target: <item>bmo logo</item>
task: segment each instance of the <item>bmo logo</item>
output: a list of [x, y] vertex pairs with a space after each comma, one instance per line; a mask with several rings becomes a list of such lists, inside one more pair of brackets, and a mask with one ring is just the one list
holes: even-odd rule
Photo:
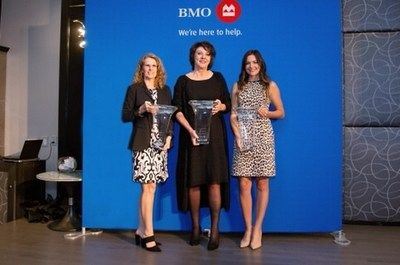
[[227, 23], [231, 23], [234, 22], [240, 17], [241, 13], [241, 7], [239, 3], [237, 1], [233, 0], [223, 0], [218, 3], [218, 4], [216, 8], [216, 12], [219, 19], [220, 20]]
[[[227, 23], [231, 23], [235, 21], [240, 17], [241, 13], [241, 7], [239, 3], [235, 0], [222, 0], [217, 4], [216, 9], [216, 14], [218, 19], [223, 22]], [[211, 8], [205, 7], [191, 8], [178, 8], [178, 18], [206, 18], [211, 16], [212, 12]]]
[[208, 17], [210, 16], [212, 12], [210, 8], [194, 8], [196, 9], [190, 8], [178, 8], [178, 17], [183, 18], [195, 18], [204, 17]]

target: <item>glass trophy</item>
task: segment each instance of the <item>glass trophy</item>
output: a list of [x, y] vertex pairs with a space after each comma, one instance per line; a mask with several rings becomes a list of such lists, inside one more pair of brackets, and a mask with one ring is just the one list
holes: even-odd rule
[[176, 111], [177, 107], [169, 105], [157, 105], [157, 111], [155, 115], [153, 115], [153, 128], [155, 128], [156, 138], [151, 141], [151, 146], [157, 149], [161, 149], [164, 147], [171, 120], [172, 114]]
[[194, 123], [195, 128], [194, 128], [199, 138], [198, 139], [198, 143], [201, 144], [208, 144], [209, 142], [209, 136], [212, 113], [212, 110], [214, 102], [213, 100], [190, 100], [189, 103], [193, 110], [194, 114]]
[[254, 132], [253, 127], [254, 121], [257, 116], [257, 113], [255, 108], [243, 107], [237, 107], [236, 110], [239, 125], [239, 129], [241, 137], [242, 146], [240, 150], [241, 151], [248, 151], [252, 149], [253, 147], [253, 141], [254, 143], [253, 136]]

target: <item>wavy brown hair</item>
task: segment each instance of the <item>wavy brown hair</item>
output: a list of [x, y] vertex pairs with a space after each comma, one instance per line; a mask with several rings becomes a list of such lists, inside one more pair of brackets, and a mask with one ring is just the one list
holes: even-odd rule
[[257, 50], [248, 50], [244, 55], [242, 59], [241, 70], [240, 75], [239, 73], [238, 88], [240, 90], [244, 89], [243, 88], [249, 80], [249, 76], [247, 72], [246, 71], [247, 57], [250, 55], [254, 55], [260, 67], [259, 78], [259, 82], [263, 85], [268, 89], [270, 81], [271, 81], [269, 76], [267, 73], [267, 69], [265, 61], [262, 56], [260, 52]]
[[162, 62], [160, 58], [154, 54], [152, 53], [147, 53], [140, 59], [137, 65], [136, 71], [135, 71], [133, 79], [133, 83], [144, 83], [144, 78], [143, 67], [145, 59], [150, 58], [151, 58], [155, 60], [157, 64], [157, 73], [155, 79], [155, 86], [157, 89], [161, 89], [165, 86], [166, 82], [166, 72]]

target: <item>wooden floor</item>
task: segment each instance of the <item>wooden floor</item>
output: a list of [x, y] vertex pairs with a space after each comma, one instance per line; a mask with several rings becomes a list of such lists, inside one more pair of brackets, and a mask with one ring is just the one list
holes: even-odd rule
[[148, 265], [157, 264], [199, 264], [203, 265], [214, 264], [302, 264], [306, 265], [317, 264], [327, 265], [332, 264], [362, 264], [391, 265], [400, 264], [400, 226], [392, 226], [344, 225], [344, 231], [351, 244], [347, 246], [341, 246], [334, 243], [331, 234], [265, 234], [263, 238], [263, 246], [260, 250], [242, 249], [238, 247], [240, 239], [240, 234], [222, 234], [220, 248], [215, 251], [206, 251], [207, 238], [203, 239], [201, 245], [195, 247], [189, 246], [186, 242], [188, 235], [184, 233], [157, 233], [157, 238], [162, 244], [162, 253], [150, 253], [134, 245], [132, 231], [105, 231], [101, 234], [88, 236], [72, 240], [63, 238], [65, 233], [49, 230], [45, 224], [37, 223], [29, 223], [24, 218], [0, 226], [0, 265], [51, 264], [61, 265], [66, 264], [90, 264], [97, 265], [144, 264]]

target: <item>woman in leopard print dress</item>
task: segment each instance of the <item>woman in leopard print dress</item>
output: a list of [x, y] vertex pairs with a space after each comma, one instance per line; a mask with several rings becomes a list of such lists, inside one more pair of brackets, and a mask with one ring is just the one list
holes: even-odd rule
[[[231, 123], [233, 132], [235, 137], [235, 141], [232, 170], [232, 175], [238, 177], [240, 188], [240, 199], [245, 225], [245, 232], [240, 244], [241, 248], [250, 246], [253, 250], [262, 247], [262, 225], [268, 203], [269, 195], [269, 178], [275, 176], [275, 157], [274, 134], [270, 119], [279, 119], [284, 117], [284, 110], [278, 86], [267, 76], [265, 62], [258, 50], [250, 50], [243, 56], [241, 71], [238, 82], [234, 84], [232, 91], [232, 102]], [[257, 112], [251, 128], [253, 137], [252, 141], [253, 149], [244, 151], [236, 109], [238, 107], [253, 108]], [[252, 206], [253, 204], [251, 191], [253, 179], [257, 187], [256, 205], [255, 209], [256, 213], [255, 217], [254, 225], [252, 221]], [[270, 111], [270, 103], [273, 107]]]

